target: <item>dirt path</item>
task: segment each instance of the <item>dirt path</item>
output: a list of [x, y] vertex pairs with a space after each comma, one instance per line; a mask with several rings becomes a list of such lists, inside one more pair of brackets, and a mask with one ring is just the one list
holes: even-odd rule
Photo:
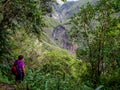
[[15, 90], [15, 87], [12, 85], [1, 83], [0, 84], [0, 90]]

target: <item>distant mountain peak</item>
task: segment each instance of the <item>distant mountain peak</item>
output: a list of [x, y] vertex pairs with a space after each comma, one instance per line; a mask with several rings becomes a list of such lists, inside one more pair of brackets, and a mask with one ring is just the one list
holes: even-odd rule
[[71, 17], [76, 13], [79, 11], [81, 6], [87, 4], [87, 2], [93, 3], [97, 3], [95, 2], [99, 0], [79, 0], [77, 1], [68, 1], [61, 5], [55, 5], [54, 8], [57, 13], [58, 13], [58, 17], [60, 21], [61, 22], [65, 20], [70, 18]]

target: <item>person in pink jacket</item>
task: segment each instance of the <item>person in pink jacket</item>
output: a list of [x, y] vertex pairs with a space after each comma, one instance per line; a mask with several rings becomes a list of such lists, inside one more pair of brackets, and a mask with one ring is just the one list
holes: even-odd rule
[[24, 80], [24, 77], [26, 73], [25, 70], [25, 63], [23, 61], [24, 56], [23, 55], [19, 55], [17, 60], [15, 60], [14, 65], [16, 65], [18, 74], [16, 76], [16, 84], [17, 84]]

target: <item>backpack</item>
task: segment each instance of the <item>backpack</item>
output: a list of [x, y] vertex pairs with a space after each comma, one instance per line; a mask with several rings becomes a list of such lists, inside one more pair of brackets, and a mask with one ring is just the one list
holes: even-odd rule
[[12, 67], [12, 72], [14, 75], [18, 75], [17, 67], [18, 66], [14, 65]]
[[12, 72], [14, 75], [18, 75], [19, 71], [20, 73], [19, 68], [20, 68], [19, 65], [20, 64], [17, 59], [12, 67]]

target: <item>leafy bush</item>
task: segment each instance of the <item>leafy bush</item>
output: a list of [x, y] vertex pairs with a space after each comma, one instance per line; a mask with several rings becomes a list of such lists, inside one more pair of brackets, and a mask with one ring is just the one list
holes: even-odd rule
[[104, 73], [105, 74], [101, 75], [101, 80], [100, 78], [101, 81], [101, 85], [102, 83], [105, 87], [103, 88], [111, 90], [115, 89], [116, 90], [120, 89], [120, 81], [119, 83], [120, 79], [120, 69], [117, 68], [113, 70], [108, 71], [110, 72]]
[[81, 75], [84, 74], [85, 69], [86, 71], [86, 66], [82, 61], [75, 59], [76, 58], [72, 56], [68, 53], [64, 51], [58, 50], [59, 51], [54, 51], [46, 53], [43, 59], [41, 60], [40, 61], [41, 64], [40, 67], [37, 68], [37, 70], [29, 70], [28, 75], [26, 78], [26, 85], [27, 83], [29, 87], [33, 90], [39, 90], [37, 89], [42, 90], [71, 90], [76, 89], [74, 90], [79, 90], [79, 89], [81, 86]]

